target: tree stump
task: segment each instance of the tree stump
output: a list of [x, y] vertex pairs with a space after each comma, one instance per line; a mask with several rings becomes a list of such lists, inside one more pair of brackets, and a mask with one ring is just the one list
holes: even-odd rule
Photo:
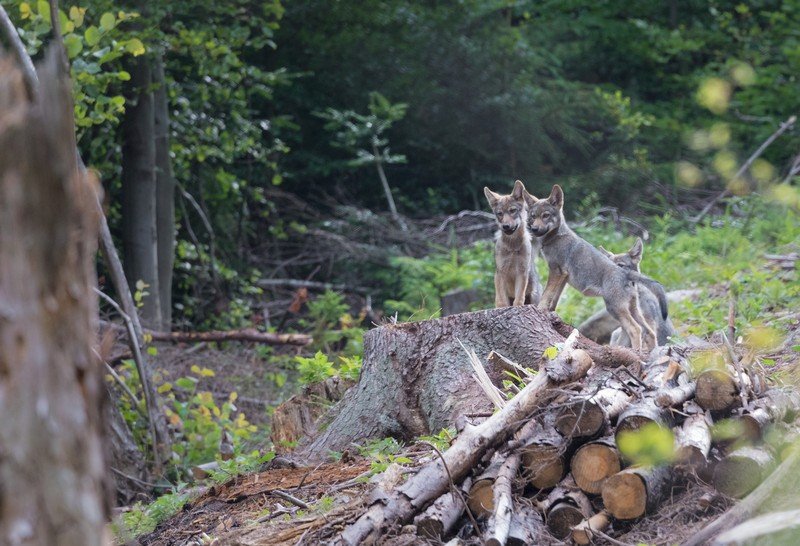
[[[492, 349], [524, 367], [537, 368], [545, 349], [565, 341], [557, 328], [564, 328], [557, 316], [541, 312], [533, 306], [517, 306], [465, 313], [427, 321], [387, 325], [368, 331], [364, 337], [364, 359], [359, 381], [332, 411], [332, 419], [326, 429], [299, 450], [299, 454], [313, 460], [323, 459], [332, 451], [341, 451], [356, 443], [372, 438], [394, 437], [403, 440], [437, 432], [453, 424], [460, 415], [491, 412], [494, 408], [473, 377], [473, 371], [464, 349], [474, 350], [483, 362]], [[580, 337], [577, 346], [585, 349], [599, 366], [638, 363], [638, 356], [627, 349], [602, 347]], [[492, 381], [500, 381], [502, 370], [488, 363], [486, 369]]]
[[0, 544], [103, 545], [108, 514], [101, 403], [104, 396], [102, 369], [92, 352], [97, 324], [96, 274], [94, 268], [99, 221], [95, 180], [78, 172], [69, 81], [61, 71], [63, 50], [51, 49], [39, 71], [41, 84], [34, 100], [28, 101], [21, 74], [10, 59], [0, 57], [0, 311], [0, 413], [5, 417], [0, 423]]
[[[454, 423], [457, 417], [464, 414], [492, 412], [492, 405], [473, 377], [473, 371], [466, 354], [459, 341], [468, 349], [474, 350], [483, 361], [492, 349], [525, 367], [537, 368], [544, 349], [564, 340], [552, 327], [546, 316], [532, 306], [523, 306], [464, 313], [427, 321], [387, 325], [368, 331], [364, 337], [364, 360], [358, 384], [347, 393], [330, 425], [302, 453], [313, 459], [325, 458], [329, 451], [342, 451], [353, 443], [371, 438], [391, 436], [403, 439], [434, 433]], [[500, 369], [487, 365], [487, 372], [493, 381], [500, 379]]]

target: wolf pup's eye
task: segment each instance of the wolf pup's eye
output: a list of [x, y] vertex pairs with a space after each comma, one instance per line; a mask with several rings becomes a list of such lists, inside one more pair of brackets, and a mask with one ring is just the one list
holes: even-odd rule
[[515, 208], [511, 208], [510, 210], [509, 208], [509, 213], [512, 214], [513, 214], [517, 213], [517, 209]]
[[542, 218], [546, 220], [550, 218], [550, 213], [545, 212], [545, 213], [542, 214]]

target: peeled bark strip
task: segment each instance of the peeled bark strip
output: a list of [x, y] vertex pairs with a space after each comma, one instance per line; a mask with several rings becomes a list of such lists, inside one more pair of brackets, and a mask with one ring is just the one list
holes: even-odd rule
[[610, 518], [608, 512], [603, 510], [583, 521], [572, 529], [571, 536], [572, 540], [577, 544], [583, 546], [587, 545], [591, 543], [595, 535], [594, 531], [604, 532], [610, 525]]
[[590, 494], [599, 494], [606, 479], [621, 471], [621, 458], [615, 444], [613, 435], [605, 438], [591, 442], [580, 447], [573, 456], [570, 465], [571, 473], [577, 486], [583, 491]]
[[[459, 341], [483, 360], [493, 349], [522, 366], [536, 369], [546, 348], [565, 341], [552, 326], [550, 317], [531, 306], [517, 306], [467, 313], [421, 322], [386, 325], [369, 331], [364, 335], [364, 355], [360, 381], [334, 409], [335, 416], [328, 427], [308, 444], [300, 449], [300, 454], [312, 460], [322, 460], [331, 451], [342, 451], [351, 445], [371, 438], [391, 436], [406, 439], [433, 433], [453, 424], [460, 415], [491, 412], [493, 407], [472, 376], [473, 370]], [[498, 370], [488, 366], [487, 372], [494, 381], [502, 377]]]
[[675, 429], [675, 443], [676, 451], [675, 456], [678, 463], [687, 465], [693, 467], [701, 467], [708, 463], [707, 458], [710, 451], [712, 439], [710, 425], [710, 420], [705, 414], [701, 413], [686, 418], [682, 426]]
[[704, 409], [718, 411], [722, 411], [727, 410], [735, 406], [739, 401], [739, 390], [733, 375], [726, 370], [718, 369], [711, 369], [703, 372], [696, 377], [696, 390], [695, 397], [698, 404]]
[[[464, 503], [458, 492], [450, 491], [439, 498], [422, 514], [418, 515], [414, 521], [419, 536], [435, 539], [441, 539], [451, 530], [464, 512]], [[461, 494], [469, 490], [472, 482], [471, 478], [467, 477], [461, 486]]]
[[739, 449], [728, 455], [716, 465], [713, 475], [713, 485], [721, 492], [726, 495], [737, 498], [743, 497], [755, 489], [769, 474], [775, 466], [775, 460], [772, 454], [763, 447], [753, 447], [747, 446]]
[[494, 484], [494, 511], [488, 522], [485, 537], [485, 546], [504, 546], [509, 534], [513, 511], [512, 486], [521, 462], [519, 453], [515, 453], [508, 456], [500, 469]]
[[[385, 502], [376, 502], [354, 523], [345, 529], [335, 543], [353, 545], [360, 544], [371, 535], [379, 535], [382, 529], [399, 521], [405, 522], [446, 491], [450, 482], [445, 464], [453, 480], [459, 482], [474, 468], [487, 451], [512, 434], [536, 409], [549, 400], [548, 390], [560, 383], [550, 378], [550, 364], [557, 365], [558, 377], [563, 377], [568, 366], [564, 362], [571, 362], [575, 338], [571, 336], [564, 342], [565, 348], [560, 355], [541, 372], [501, 410], [495, 413], [481, 424], [464, 430], [443, 455], [444, 461], [438, 457], [425, 465], [387, 498]], [[566, 376], [566, 381], [573, 381], [584, 377], [592, 363], [579, 358], [574, 361], [576, 367]], [[506, 309], [523, 310], [531, 306], [525, 306]]]
[[568, 478], [562, 485], [554, 489], [548, 496], [546, 502], [547, 506], [545, 517], [547, 527], [556, 538], [563, 539], [570, 535], [572, 528], [591, 515], [591, 505], [585, 494], [576, 487], [575, 482]]
[[63, 51], [51, 48], [40, 70], [40, 86], [34, 102], [29, 102], [20, 73], [10, 58], [0, 58], [0, 311], [0, 413], [6, 417], [0, 424], [0, 544], [102, 545], [108, 510], [101, 407], [105, 389], [100, 366], [92, 353], [97, 325], [96, 273], [94, 269], [98, 225], [97, 181], [78, 172], [69, 81], [60, 71]]
[[663, 498], [668, 494], [671, 482], [671, 469], [665, 466], [651, 468], [637, 467], [628, 468], [607, 479], [602, 488], [602, 497], [604, 505], [610, 514], [617, 519], [626, 520], [638, 518], [655, 510]]

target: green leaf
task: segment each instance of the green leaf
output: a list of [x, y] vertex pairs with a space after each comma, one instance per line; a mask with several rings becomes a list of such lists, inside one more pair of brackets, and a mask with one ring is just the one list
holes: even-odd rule
[[158, 351], [157, 347], [153, 346], [151, 346], [147, 348], [147, 351], [148, 355], [153, 356], [157, 356], [158, 352]]
[[117, 74], [118, 79], [121, 81], [129, 81], [131, 78], [130, 74], [126, 71], [119, 71]]
[[85, 30], [84, 35], [87, 45], [92, 47], [99, 43], [102, 35], [96, 26], [90, 26]]
[[181, 389], [193, 391], [195, 388], [197, 380], [193, 378], [187, 377], [183, 377], [175, 380], [175, 385], [181, 388]]
[[30, 18], [32, 14], [32, 11], [30, 6], [27, 2], [23, 2], [20, 6], [19, 8], [21, 17], [23, 20], [26, 19]]
[[137, 38], [132, 38], [126, 42], [125, 47], [128, 52], [135, 56], [138, 56], [145, 53], [145, 48], [143, 43]]
[[78, 35], [74, 34], [69, 34], [64, 37], [64, 44], [66, 48], [68, 56], [70, 59], [74, 58], [82, 51], [83, 47], [83, 43], [81, 39]]
[[86, 8], [81, 8], [74, 6], [72, 6], [69, 11], [69, 17], [73, 22], [76, 27], [80, 27], [83, 24]]
[[101, 16], [100, 23], [100, 27], [105, 33], [111, 30], [116, 26], [116, 21], [114, 16], [111, 12], [106, 12]]
[[37, 0], [37, 10], [44, 20], [47, 21], [49, 28], [50, 18], [50, 8], [49, 3], [45, 0]]
[[543, 356], [549, 360], [552, 360], [556, 358], [558, 354], [558, 350], [555, 346], [551, 346], [546, 348], [543, 354]]

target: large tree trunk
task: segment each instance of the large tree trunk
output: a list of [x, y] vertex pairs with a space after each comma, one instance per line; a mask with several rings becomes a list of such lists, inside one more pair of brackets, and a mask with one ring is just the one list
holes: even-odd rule
[[59, 74], [61, 54], [52, 49], [40, 71], [41, 83], [35, 104], [28, 104], [20, 73], [9, 59], [0, 59], [0, 284], [0, 415], [5, 416], [0, 422], [0, 544], [102, 545], [108, 508], [103, 447], [101, 403], [104, 391], [101, 370], [92, 352], [97, 323], [96, 275], [94, 269], [98, 224], [97, 181], [78, 173], [69, 82]]
[[159, 301], [162, 318], [162, 325], [168, 328], [171, 323], [172, 299], [172, 284], [175, 244], [175, 183], [169, 151], [169, 137], [170, 121], [162, 52], [157, 52], [153, 60], [154, 106], [155, 153], [156, 181], [156, 223], [157, 245], [157, 262]]
[[[558, 330], [564, 325], [554, 316], [542, 313], [533, 306], [520, 306], [467, 313], [421, 322], [388, 325], [368, 331], [364, 338], [364, 362], [358, 384], [349, 391], [333, 411], [335, 415], [329, 426], [300, 451], [303, 455], [312, 459], [324, 459], [330, 450], [341, 451], [356, 443], [372, 438], [391, 436], [401, 439], [409, 439], [420, 435], [434, 433], [454, 423], [459, 416], [491, 412], [493, 408], [486, 395], [472, 376], [473, 370], [464, 348], [474, 351], [483, 362], [492, 349], [522, 366], [537, 369], [545, 349], [565, 340]], [[599, 346], [581, 337], [576, 346], [585, 348], [599, 365], [629, 364], [638, 362], [637, 356], [629, 350]], [[499, 381], [503, 371], [498, 364], [486, 364], [486, 369], [492, 381]]]
[[144, 54], [130, 61], [128, 68], [131, 76], [129, 92], [126, 96], [126, 110], [122, 124], [122, 209], [123, 245], [125, 272], [133, 293], [136, 289], [136, 283], [141, 280], [148, 285], [141, 310], [142, 323], [152, 328], [161, 329], [162, 317], [159, 296], [156, 221], [156, 191], [154, 121], [154, 106], [150, 60]]

